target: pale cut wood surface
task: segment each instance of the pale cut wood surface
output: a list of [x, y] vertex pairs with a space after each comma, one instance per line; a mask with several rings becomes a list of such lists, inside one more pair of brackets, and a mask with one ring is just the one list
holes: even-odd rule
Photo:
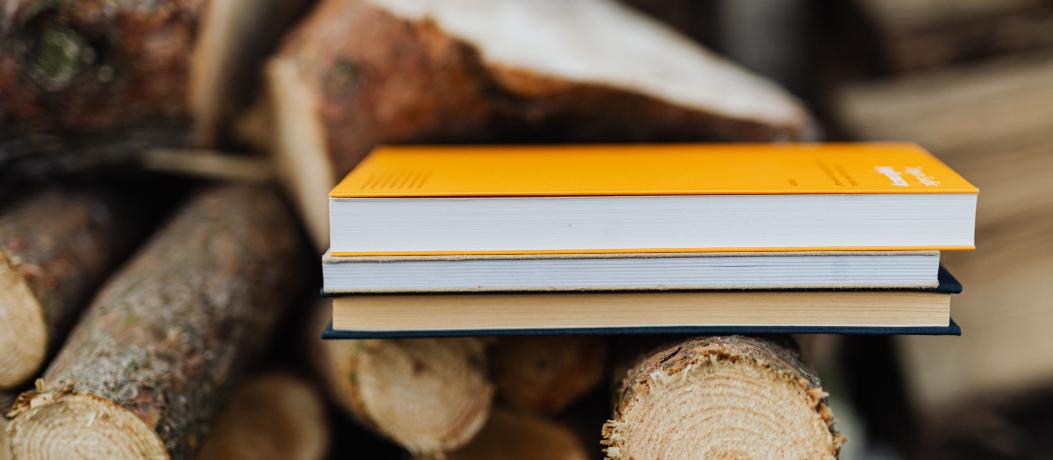
[[401, 446], [413, 454], [438, 455], [464, 446], [480, 431], [489, 416], [495, 389], [490, 379], [485, 350], [487, 340], [475, 338], [376, 340], [319, 340], [318, 336], [330, 317], [329, 301], [323, 301], [317, 306], [315, 328], [307, 337], [313, 351], [314, 364], [333, 399], [362, 425]]
[[694, 458], [835, 458], [844, 439], [833, 427], [833, 418], [820, 383], [813, 370], [802, 362], [788, 339], [779, 337], [767, 339], [738, 336], [720, 336], [690, 339], [645, 355], [629, 367], [616, 392], [613, 416], [602, 428], [607, 457], [611, 459]]

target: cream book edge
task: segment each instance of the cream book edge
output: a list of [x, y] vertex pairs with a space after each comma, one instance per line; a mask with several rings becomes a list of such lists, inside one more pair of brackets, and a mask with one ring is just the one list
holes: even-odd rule
[[635, 328], [701, 326], [755, 326], [940, 327], [950, 324], [950, 293], [907, 291], [782, 291], [738, 292], [712, 291], [702, 292], [515, 294], [358, 295], [334, 298], [333, 303], [333, 329], [363, 331], [522, 330], [588, 328]]

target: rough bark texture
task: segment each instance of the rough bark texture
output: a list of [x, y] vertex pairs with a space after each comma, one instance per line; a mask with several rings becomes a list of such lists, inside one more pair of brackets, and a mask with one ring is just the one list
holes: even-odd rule
[[42, 366], [49, 351], [59, 344], [76, 316], [109, 271], [129, 252], [145, 230], [146, 219], [125, 199], [113, 193], [96, 190], [54, 188], [36, 194], [14, 204], [0, 214], [0, 342], [0, 388], [10, 388], [27, 380]]
[[151, 117], [188, 117], [187, 97], [191, 56], [196, 41], [198, 22], [208, 2], [199, 0], [174, 0], [159, 2], [124, 0], [101, 2], [90, 0], [63, 1], [49, 0], [17, 0], [5, 2], [0, 8], [0, 95], [4, 101], [0, 118], [48, 129], [87, 131], [112, 127], [125, 121]]
[[1040, 0], [981, 0], [959, 1], [929, 0], [857, 0], [858, 6], [868, 23], [875, 31], [884, 56], [887, 70], [901, 72], [938, 67], [958, 61], [964, 61], [997, 54], [1032, 49], [1053, 43], [1053, 4]]
[[[539, 69], [512, 67], [484, 56], [485, 43], [474, 43], [450, 33], [436, 20], [406, 18], [393, 13], [379, 2], [356, 0], [325, 0], [292, 33], [277, 56], [267, 65], [266, 80], [272, 128], [255, 143], [278, 153], [293, 192], [307, 216], [308, 226], [320, 247], [326, 246], [324, 208], [313, 204], [372, 148], [381, 143], [591, 141], [696, 140], [733, 139], [741, 141], [803, 138], [808, 135], [809, 117], [794, 99], [757, 81], [757, 94], [739, 94], [738, 99], [765, 99], [774, 112], [795, 114], [779, 121], [726, 112], [718, 107], [690, 106], [662, 98], [644, 88], [568, 76]], [[617, 8], [613, 14], [602, 0], [575, 3], [587, 11], [592, 4], [610, 19], [639, 23], [638, 13]], [[651, 45], [656, 41], [679, 47], [687, 40], [656, 24]], [[721, 62], [718, 58], [702, 52], [684, 58], [689, 61]], [[606, 36], [575, 37], [572, 31], [561, 31], [576, 41], [604, 42]], [[523, 36], [519, 41], [525, 46], [536, 41], [555, 40], [549, 36]], [[535, 8], [564, 13], [553, 1]], [[756, 78], [743, 72], [739, 81]], [[533, 1], [519, 5], [534, 9]], [[453, 6], [438, 1], [437, 7]]]
[[[565, 426], [557, 422], [522, 413], [517, 413], [504, 409], [495, 409], [484, 427], [470, 443], [462, 448], [445, 455], [445, 460], [587, 460], [589, 456], [585, 447], [575, 433]], [[419, 456], [418, 460], [432, 459], [436, 457]]]
[[276, 43], [278, 36], [304, 5], [305, 0], [173, 0], [144, 2], [136, 0], [13, 0], [0, 4], [0, 101], [0, 122], [16, 126], [19, 132], [95, 133], [162, 122], [182, 121], [185, 128], [170, 139], [177, 145], [214, 143], [221, 125], [252, 88], [258, 64]]
[[616, 393], [613, 417], [602, 427], [607, 456], [612, 459], [679, 458], [836, 458], [843, 439], [833, 428], [833, 418], [818, 379], [782, 338], [765, 339], [737, 336], [692, 339], [647, 355], [629, 368]]
[[329, 427], [323, 400], [314, 387], [300, 378], [288, 373], [270, 373], [251, 378], [236, 389], [216, 418], [197, 459], [202, 460], [311, 460], [324, 458], [328, 445]]
[[48, 369], [36, 391], [21, 394], [9, 430], [15, 455], [26, 458], [61, 458], [77, 454], [92, 457], [190, 456], [196, 450], [227, 388], [265, 343], [284, 308], [300, 288], [303, 243], [294, 220], [275, 192], [264, 188], [226, 187], [200, 192], [102, 289]]
[[[415, 454], [428, 455], [439, 454], [464, 446], [480, 431], [489, 416], [494, 389], [489, 379], [484, 341], [474, 338], [383, 340], [345, 340], [319, 341], [316, 332], [307, 338], [315, 345], [316, 365], [332, 396], [339, 405], [363, 425]], [[327, 303], [317, 311], [320, 325], [327, 322], [329, 309]]]
[[553, 413], [561, 410], [588, 392], [602, 380], [606, 366], [606, 344], [604, 338], [599, 336], [545, 336], [537, 337], [525, 336], [521, 337], [501, 337], [491, 349], [491, 365], [494, 381], [497, 386], [499, 397], [515, 408], [541, 413]]

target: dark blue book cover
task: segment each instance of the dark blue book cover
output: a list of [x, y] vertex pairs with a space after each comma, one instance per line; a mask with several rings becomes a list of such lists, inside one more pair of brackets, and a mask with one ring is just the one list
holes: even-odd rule
[[[634, 327], [558, 328], [520, 329], [424, 330], [400, 331], [375, 331], [333, 330], [331, 322], [322, 335], [323, 339], [412, 338], [523, 335], [601, 334], [606, 335], [645, 334], [687, 334], [710, 335], [735, 334], [859, 334], [882, 335], [946, 335], [961, 336], [962, 330], [952, 319], [947, 326], [902, 327], [820, 326], [682, 326]], [[950, 294], [958, 294], [962, 292], [962, 285], [941, 265], [939, 275], [940, 286], [921, 290], [927, 292], [934, 292]]]

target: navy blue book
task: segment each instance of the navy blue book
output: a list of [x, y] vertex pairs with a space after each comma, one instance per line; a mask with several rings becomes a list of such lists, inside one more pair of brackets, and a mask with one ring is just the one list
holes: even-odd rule
[[730, 290], [684, 291], [539, 293], [463, 293], [354, 295], [334, 297], [333, 320], [322, 338], [341, 339], [570, 334], [645, 334], [668, 333], [705, 334], [746, 334], [791, 333], [961, 335], [961, 329], [950, 319], [950, 297], [962, 291], [962, 285], [941, 266], [938, 287], [922, 289]]

